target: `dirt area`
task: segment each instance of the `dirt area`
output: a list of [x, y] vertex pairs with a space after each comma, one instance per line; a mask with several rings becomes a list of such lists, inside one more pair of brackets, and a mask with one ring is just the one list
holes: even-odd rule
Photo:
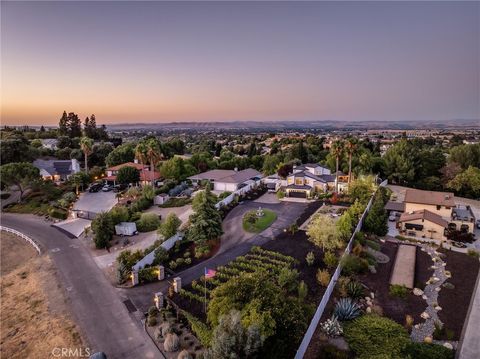
[[24, 263], [30, 259], [35, 257], [39, 254], [32, 246], [25, 242], [25, 240], [10, 233], [2, 231], [0, 233], [0, 257], [1, 269], [0, 274], [3, 276], [20, 267]]
[[[407, 314], [412, 316], [417, 324], [424, 320], [419, 316], [425, 309], [427, 305], [421, 296], [415, 296], [411, 291], [405, 299], [393, 297], [389, 294], [389, 287], [390, 279], [394, 264], [395, 256], [398, 248], [398, 244], [387, 242], [382, 245], [381, 251], [387, 255], [391, 260], [387, 263], [378, 265], [376, 274], [369, 273], [365, 275], [358, 276], [359, 280], [375, 293], [375, 297], [382, 308], [385, 316], [390, 318], [403, 325]], [[427, 254], [417, 249], [416, 254], [415, 283], [424, 283], [430, 276], [433, 271], [429, 268], [433, 263]]]
[[[57, 348], [68, 348], [82, 350], [85, 357], [86, 350], [76, 326], [71, 319], [67, 309], [64, 294], [57, 281], [55, 271], [50, 259], [46, 255], [38, 256], [33, 248], [22, 239], [15, 239], [19, 242], [11, 246], [6, 246], [12, 240], [2, 234], [1, 242], [2, 246], [1, 281], [1, 342], [0, 357], [7, 358], [37, 358], [42, 359], [52, 357], [52, 349]], [[31, 253], [30, 248], [34, 253], [30, 256], [25, 253]], [[6, 258], [7, 262], [2, 261]]]
[[447, 256], [442, 259], [446, 262], [446, 270], [451, 271], [452, 277], [446, 282], [455, 285], [454, 289], [443, 288], [439, 293], [438, 303], [442, 308], [438, 315], [440, 319], [444, 324], [447, 329], [454, 332], [454, 340], [458, 340], [460, 336], [466, 317], [479, 270], [480, 262], [474, 258], [464, 254], [452, 251], [444, 250], [440, 250]]

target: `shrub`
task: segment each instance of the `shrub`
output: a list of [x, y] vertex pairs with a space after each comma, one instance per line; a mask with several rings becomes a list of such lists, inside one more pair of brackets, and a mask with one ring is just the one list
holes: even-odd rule
[[473, 249], [468, 249], [467, 252], [468, 255], [478, 259], [479, 257], [480, 259], [480, 252], [477, 251]]
[[192, 259], [190, 258], [185, 258], [184, 262], [185, 262], [186, 265], [190, 265], [192, 263]]
[[170, 238], [176, 234], [181, 224], [181, 220], [179, 219], [175, 213], [169, 213], [166, 218], [164, 222], [160, 225], [159, 232], [165, 239], [169, 239]]
[[327, 359], [348, 359], [349, 357], [348, 352], [339, 349], [334, 345], [331, 344], [321, 345], [318, 358]]
[[344, 336], [348, 343], [351, 350], [353, 350], [359, 359], [378, 358], [397, 358], [401, 357], [401, 353], [410, 341], [407, 331], [402, 326], [387, 318], [374, 315], [364, 315], [347, 324], [344, 329]]
[[191, 329], [196, 336], [205, 347], [209, 346], [212, 339], [212, 332], [210, 328], [204, 323], [194, 316], [187, 312], [181, 311], [182, 315], [186, 318], [189, 324]]
[[152, 231], [158, 228], [160, 224], [160, 220], [157, 214], [153, 213], [142, 213], [140, 219], [136, 222], [137, 228], [139, 232], [147, 232]]
[[407, 288], [403, 285], [398, 285], [394, 284], [396, 285], [390, 285], [389, 294], [392, 296], [404, 299], [407, 297], [408, 292], [408, 288]]
[[447, 329], [445, 325], [440, 324], [439, 322], [435, 322], [434, 324], [435, 328], [433, 334], [433, 339], [440, 340], [445, 339], [449, 340], [453, 340], [455, 334], [453, 330]]
[[407, 314], [405, 318], [405, 328], [410, 331], [414, 323], [414, 318], [410, 315]]
[[167, 335], [168, 334], [173, 333], [173, 328], [172, 328], [170, 323], [166, 322], [162, 323], [160, 327], [161, 335], [164, 339]]
[[344, 256], [341, 261], [342, 269], [343, 272], [347, 275], [358, 274], [366, 272], [368, 269], [368, 263], [365, 259], [354, 256], [349, 254], [349, 255]]
[[308, 252], [305, 259], [308, 266], [312, 266], [314, 264], [315, 260], [315, 256], [313, 252]]
[[68, 202], [70, 203], [75, 201], [76, 199], [76, 194], [73, 192], [67, 192], [61, 197], [64, 199]]
[[336, 283], [337, 289], [341, 297], [347, 297], [348, 295], [347, 287], [351, 280], [349, 277], [344, 276], [340, 276]]
[[326, 251], [323, 258], [324, 263], [328, 266], [326, 267], [332, 268], [336, 267], [338, 263], [338, 260], [334, 253], [329, 251]]
[[185, 350], [183, 350], [178, 354], [177, 359], [192, 359], [192, 357], [188, 351], [184, 349]]
[[157, 308], [155, 307], [157, 306], [151, 306], [148, 311], [148, 316], [156, 316], [159, 312]]
[[138, 275], [139, 281], [142, 282], [152, 282], [158, 280], [158, 275], [155, 267], [146, 267], [148, 268], [143, 268], [139, 270]]
[[147, 322], [148, 326], [150, 326], [151, 327], [156, 325], [157, 324], [157, 320], [155, 316], [148, 316]]
[[154, 260], [153, 264], [156, 265], [162, 264], [166, 262], [169, 258], [168, 252], [162, 247], [159, 247], [155, 249], [154, 256]]
[[279, 190], [276, 195], [278, 199], [283, 199], [285, 196], [285, 192], [283, 190]]
[[68, 214], [66, 211], [58, 208], [51, 208], [48, 213], [51, 217], [64, 220], [67, 218]]
[[362, 284], [358, 282], [354, 281], [350, 281], [347, 285], [346, 287], [348, 296], [352, 298], [352, 299], [356, 299], [361, 297], [363, 296], [364, 288]]
[[115, 226], [121, 222], [125, 222], [129, 220], [130, 216], [128, 208], [124, 206], [115, 206], [117, 207], [113, 207], [110, 211], [109, 214]]
[[366, 242], [365, 233], [361, 231], [360, 231], [356, 233], [354, 237], [356, 241], [363, 245], [367, 243]]
[[306, 283], [302, 280], [299, 284], [298, 289], [298, 295], [299, 299], [303, 300], [307, 297], [308, 293], [308, 287]]
[[377, 251], [381, 250], [380, 249], [380, 244], [374, 241], [370, 240], [366, 240], [366, 244], [371, 248]]
[[279, 286], [288, 290], [288, 291], [292, 291], [296, 289], [297, 285], [297, 279], [299, 274], [297, 270], [293, 269], [293, 270], [285, 267], [281, 269], [278, 275], [278, 279], [277, 279]]
[[172, 260], [173, 261], [170, 261], [168, 265], [170, 268], [171, 269], [173, 270], [177, 268], [177, 264], [176, 262]]
[[361, 315], [361, 310], [359, 305], [350, 298], [341, 298], [336, 304], [334, 310], [334, 315], [341, 321], [347, 321], [352, 320]]
[[340, 322], [339, 322], [337, 317], [334, 314], [331, 318], [320, 324], [321, 329], [326, 335], [330, 337], [334, 337], [339, 336], [343, 334], [343, 329]]
[[419, 343], [411, 342], [405, 347], [402, 353], [404, 358], [409, 359], [414, 359], [418, 358], [425, 359], [454, 359], [454, 354], [453, 350], [451, 350], [441, 345], [423, 343]]
[[169, 333], [166, 337], [164, 343], [164, 350], [167, 352], [174, 352], [178, 350], [179, 348], [179, 339], [177, 335], [173, 333]]
[[318, 269], [316, 276], [316, 278], [319, 284], [324, 287], [327, 287], [330, 281], [331, 275], [330, 277], [330, 273], [326, 270]]

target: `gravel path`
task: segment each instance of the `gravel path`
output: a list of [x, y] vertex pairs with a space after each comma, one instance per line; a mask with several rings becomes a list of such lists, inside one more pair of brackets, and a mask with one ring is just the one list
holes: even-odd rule
[[428, 337], [433, 339], [433, 333], [435, 329], [435, 323], [443, 325], [438, 316], [438, 311], [443, 310], [438, 304], [438, 296], [443, 284], [450, 276], [450, 275], [445, 269], [446, 264], [435, 249], [427, 245], [420, 245], [421, 250], [429, 254], [432, 259], [434, 272], [431, 278], [427, 282], [427, 284], [423, 292], [422, 298], [426, 300], [428, 306], [421, 316], [425, 319], [424, 323], [417, 324], [412, 328], [411, 337], [413, 341], [422, 342]]

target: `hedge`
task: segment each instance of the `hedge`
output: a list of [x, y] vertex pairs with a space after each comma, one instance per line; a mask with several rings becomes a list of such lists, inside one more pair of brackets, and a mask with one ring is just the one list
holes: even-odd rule
[[418, 358], [425, 359], [454, 359], [454, 351], [440, 345], [424, 343], [414, 343], [412, 342], [405, 347], [402, 354], [407, 359], [414, 359]]

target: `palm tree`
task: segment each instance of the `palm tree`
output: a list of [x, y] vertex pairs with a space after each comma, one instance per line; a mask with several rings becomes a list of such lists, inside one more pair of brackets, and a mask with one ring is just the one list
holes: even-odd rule
[[357, 147], [357, 143], [355, 139], [351, 138], [348, 138], [345, 144], [345, 148], [349, 158], [349, 170], [348, 174], [349, 178], [348, 181], [349, 185], [351, 183], [352, 169], [352, 157], [355, 152]]
[[343, 149], [343, 142], [339, 140], [337, 140], [332, 144], [331, 151], [334, 156], [335, 156], [336, 162], [336, 171], [335, 176], [336, 174], [335, 189], [335, 193], [338, 193], [338, 178], [339, 166], [340, 156], [342, 155]]
[[[146, 142], [139, 142], [135, 148], [135, 157], [138, 161], [138, 162], [144, 166], [147, 161], [147, 147], [145, 143]], [[142, 170], [143, 172], [143, 167]]]
[[150, 163], [151, 169], [151, 176], [152, 186], [154, 186], [154, 173], [156, 165], [161, 159], [162, 155], [160, 143], [156, 138], [150, 138], [146, 143], [146, 153]]
[[84, 154], [85, 166], [85, 173], [88, 173], [88, 156], [93, 152], [92, 147], [93, 149], [93, 141], [91, 138], [83, 136], [80, 140], [80, 147]]

